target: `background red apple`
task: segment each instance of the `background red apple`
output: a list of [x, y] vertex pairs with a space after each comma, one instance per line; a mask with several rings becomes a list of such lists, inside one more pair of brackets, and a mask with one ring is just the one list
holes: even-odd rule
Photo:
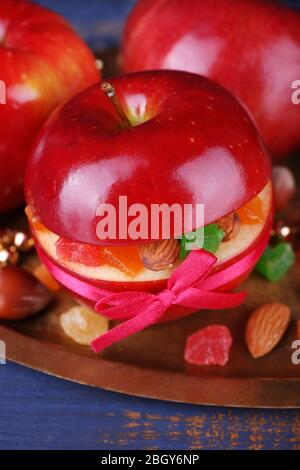
[[300, 105], [292, 104], [292, 83], [300, 77], [300, 12], [283, 5], [280, 1], [257, 0], [140, 0], [130, 15], [125, 29], [122, 58], [123, 70], [127, 72], [162, 68], [184, 70], [201, 74], [219, 82], [239, 97], [252, 113], [264, 139], [274, 157], [278, 158], [286, 155], [300, 147]]
[[94, 57], [86, 45], [72, 29], [65, 20], [58, 15], [42, 7], [30, 2], [22, 0], [0, 0], [0, 78], [6, 89], [6, 104], [0, 104], [0, 212], [14, 208], [23, 201], [23, 175], [28, 154], [34, 138], [43, 123], [53, 109], [76, 93], [101, 79], [96, 69]]

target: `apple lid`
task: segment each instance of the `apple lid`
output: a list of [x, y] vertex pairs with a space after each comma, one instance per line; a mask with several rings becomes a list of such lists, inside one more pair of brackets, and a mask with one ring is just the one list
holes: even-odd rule
[[208, 79], [190, 73], [173, 71], [153, 71], [133, 74], [110, 80], [120, 103], [132, 124], [131, 128], [123, 126], [120, 117], [111, 101], [98, 84], [84, 91], [53, 113], [39, 134], [29, 160], [26, 178], [26, 193], [27, 201], [40, 221], [50, 230], [68, 239], [95, 244], [134, 244], [142, 242], [120, 234], [118, 230], [104, 242], [97, 236], [97, 228], [101, 219], [99, 209], [105, 204], [115, 208], [117, 226], [119, 216], [124, 217], [124, 205], [120, 207], [120, 196], [125, 197], [128, 209], [134, 204], [143, 205], [150, 215], [152, 204], [180, 205], [183, 212], [185, 205], [204, 204], [204, 225], [211, 223], [239, 208], [260, 192], [270, 179], [271, 166], [269, 157], [252, 121], [240, 103], [222, 87]]

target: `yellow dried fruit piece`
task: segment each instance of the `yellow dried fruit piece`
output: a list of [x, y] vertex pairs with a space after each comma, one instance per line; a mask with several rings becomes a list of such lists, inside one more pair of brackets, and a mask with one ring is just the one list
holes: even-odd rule
[[109, 322], [107, 318], [83, 306], [78, 305], [78, 306], [73, 307], [60, 316], [60, 324], [65, 334], [81, 345], [88, 345], [95, 339], [109, 330]]

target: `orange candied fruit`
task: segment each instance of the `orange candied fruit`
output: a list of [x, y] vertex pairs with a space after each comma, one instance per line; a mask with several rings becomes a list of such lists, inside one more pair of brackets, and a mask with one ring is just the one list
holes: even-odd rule
[[238, 210], [237, 212], [240, 218], [242, 224], [248, 225], [252, 225], [259, 224], [264, 222], [264, 208], [262, 199], [258, 196], [257, 196], [251, 200]]
[[115, 268], [122, 272], [131, 276], [135, 275], [144, 268], [144, 266], [139, 256], [138, 247], [136, 246], [117, 246], [111, 247], [105, 246], [107, 247], [101, 247], [100, 251], [102, 259], [102, 264], [105, 264]]
[[60, 290], [61, 288], [60, 284], [58, 283], [50, 273], [46, 267], [41, 263], [34, 269], [33, 273], [35, 277], [41, 281], [41, 283], [45, 285], [49, 290], [54, 292]]

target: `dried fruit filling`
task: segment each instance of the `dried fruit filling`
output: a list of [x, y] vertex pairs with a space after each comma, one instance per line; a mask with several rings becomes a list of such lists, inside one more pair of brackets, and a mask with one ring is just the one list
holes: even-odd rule
[[66, 261], [84, 264], [85, 266], [96, 267], [102, 265], [107, 265], [127, 274], [133, 276], [143, 269], [143, 264], [139, 256], [138, 247], [136, 246], [118, 246], [112, 247], [91, 245], [70, 241], [60, 237], [56, 243], [56, 251], [57, 255], [62, 261]]
[[[63, 262], [67, 263], [69, 262], [78, 263], [84, 266], [94, 268], [101, 266], [106, 266], [115, 269], [128, 276], [133, 277], [142, 271], [145, 267], [140, 255], [139, 245], [132, 246], [100, 246], [87, 244], [69, 240], [59, 237], [55, 243], [56, 256]], [[261, 224], [265, 221], [269, 210], [264, 202], [266, 194], [270, 195], [270, 184], [262, 191], [264, 192], [254, 198], [234, 213], [239, 217], [241, 226], [253, 226]], [[34, 217], [30, 209], [26, 211], [30, 218], [32, 227], [35, 232], [47, 231], [47, 228], [42, 225], [41, 222]], [[226, 236], [222, 245], [226, 245]], [[238, 233], [234, 236], [238, 239]], [[220, 229], [221, 227], [221, 219], [220, 221]]]
[[257, 196], [251, 200], [238, 210], [237, 213], [239, 215], [241, 223], [247, 225], [252, 225], [256, 224], [263, 223], [264, 219], [264, 209], [263, 200], [258, 196]]

